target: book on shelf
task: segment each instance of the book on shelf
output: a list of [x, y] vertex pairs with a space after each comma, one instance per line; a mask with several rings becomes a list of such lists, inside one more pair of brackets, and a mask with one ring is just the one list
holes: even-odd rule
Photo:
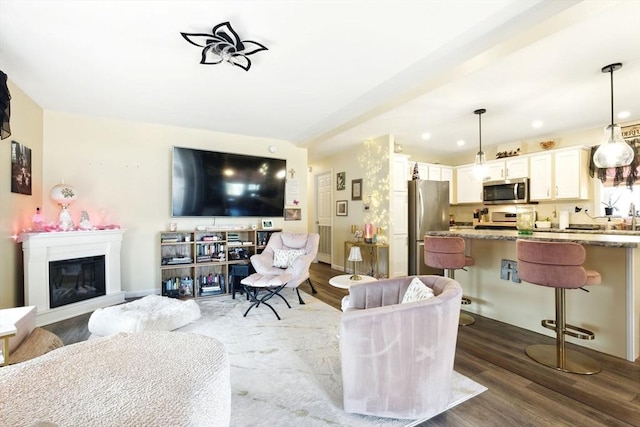
[[173, 238], [173, 237], [171, 238], [162, 238], [161, 241], [163, 243], [174, 243], [179, 242], [179, 239], [177, 238]]

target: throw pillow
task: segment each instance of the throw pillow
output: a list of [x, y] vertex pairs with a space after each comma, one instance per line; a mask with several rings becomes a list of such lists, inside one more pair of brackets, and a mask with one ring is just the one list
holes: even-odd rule
[[291, 266], [296, 258], [301, 255], [305, 255], [307, 251], [298, 249], [292, 250], [275, 249], [273, 259], [273, 266], [280, 268], [287, 268]]
[[421, 281], [417, 277], [413, 279], [403, 297], [402, 303], [406, 303], [423, 300], [429, 299], [435, 296], [433, 290], [427, 286]]

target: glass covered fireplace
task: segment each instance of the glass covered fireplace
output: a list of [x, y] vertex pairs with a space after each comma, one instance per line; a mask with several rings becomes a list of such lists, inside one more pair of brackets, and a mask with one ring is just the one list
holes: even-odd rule
[[100, 255], [81, 258], [69, 259], [49, 262], [49, 294], [50, 308], [54, 308], [106, 295], [105, 274], [105, 255]]

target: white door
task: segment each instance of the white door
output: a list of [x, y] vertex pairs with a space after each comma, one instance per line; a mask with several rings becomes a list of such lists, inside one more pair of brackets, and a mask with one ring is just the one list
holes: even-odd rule
[[317, 259], [321, 262], [332, 264], [332, 208], [333, 204], [332, 197], [332, 173], [328, 172], [316, 176], [315, 180], [316, 220], [317, 232], [320, 236]]

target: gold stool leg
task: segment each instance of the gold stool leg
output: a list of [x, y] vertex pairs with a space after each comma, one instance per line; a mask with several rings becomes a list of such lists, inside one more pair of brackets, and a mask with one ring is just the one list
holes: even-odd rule
[[[475, 323], [475, 318], [469, 314], [461, 312], [459, 316], [459, 326], [467, 326], [471, 325]], [[449, 279], [455, 280], [455, 269], [446, 269], [445, 274]], [[471, 300], [463, 295], [461, 305], [467, 305], [471, 303]]]
[[561, 288], [556, 288], [556, 319], [555, 323], [556, 337], [556, 345], [531, 345], [526, 348], [526, 354], [535, 361], [546, 366], [565, 372], [588, 375], [597, 373], [601, 371], [601, 367], [598, 362], [588, 356], [576, 351], [566, 349], [565, 337], [566, 329], [566, 312], [565, 289]]

